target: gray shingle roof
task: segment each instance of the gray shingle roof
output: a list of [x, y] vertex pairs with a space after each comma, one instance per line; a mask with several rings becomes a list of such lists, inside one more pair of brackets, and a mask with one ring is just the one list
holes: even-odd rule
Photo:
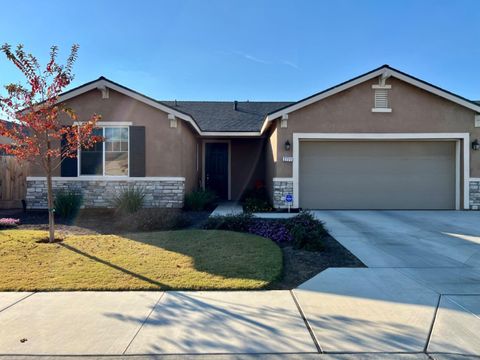
[[192, 116], [202, 131], [227, 132], [255, 132], [260, 131], [266, 114], [293, 103], [294, 102], [268, 102], [246, 101], [237, 103], [237, 110], [234, 110], [234, 102], [200, 101], [177, 101], [176, 106], [174, 101], [159, 101], [162, 103]]

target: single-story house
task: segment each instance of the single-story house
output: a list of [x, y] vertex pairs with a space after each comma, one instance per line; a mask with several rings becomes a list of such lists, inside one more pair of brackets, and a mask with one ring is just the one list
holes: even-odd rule
[[[480, 154], [478, 143], [480, 136], [480, 103], [469, 100], [385, 65], [297, 102], [263, 102], [159, 101], [102, 77], [62, 94], [59, 100], [77, 111], [81, 120], [95, 113], [103, 115], [97, 132], [105, 137], [105, 141], [88, 150], [79, 151], [78, 158], [65, 160], [55, 175], [53, 187], [83, 190], [86, 207], [106, 207], [118, 189], [127, 184], [142, 186], [146, 194], [146, 205], [153, 207], [182, 207], [185, 194], [199, 188], [213, 189], [224, 200], [239, 200], [244, 191], [263, 181], [276, 208], [286, 208], [286, 195], [293, 195], [292, 208], [317, 209], [480, 209]], [[27, 204], [29, 208], [46, 208], [45, 179], [38, 169], [34, 169], [28, 180]]]

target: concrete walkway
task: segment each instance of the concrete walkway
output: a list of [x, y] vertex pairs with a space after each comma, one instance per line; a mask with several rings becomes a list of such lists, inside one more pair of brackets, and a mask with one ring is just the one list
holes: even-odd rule
[[238, 202], [232, 201], [227, 201], [219, 204], [210, 215], [211, 216], [223, 216], [234, 215], [238, 215], [243, 213], [243, 207]]

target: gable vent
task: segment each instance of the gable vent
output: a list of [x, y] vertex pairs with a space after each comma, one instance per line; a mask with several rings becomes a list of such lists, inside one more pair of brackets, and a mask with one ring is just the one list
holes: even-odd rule
[[385, 88], [375, 88], [374, 91], [374, 107], [371, 112], [391, 112], [389, 97], [389, 89]]
[[388, 90], [384, 89], [376, 89], [375, 92], [375, 108], [389, 108], [388, 95]]

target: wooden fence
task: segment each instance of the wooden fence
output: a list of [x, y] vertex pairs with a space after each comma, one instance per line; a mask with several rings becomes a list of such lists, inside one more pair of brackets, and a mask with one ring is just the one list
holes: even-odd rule
[[17, 208], [22, 206], [21, 200], [25, 199], [26, 191], [26, 179], [28, 171], [28, 163], [19, 160], [12, 156], [0, 156], [0, 208]]

